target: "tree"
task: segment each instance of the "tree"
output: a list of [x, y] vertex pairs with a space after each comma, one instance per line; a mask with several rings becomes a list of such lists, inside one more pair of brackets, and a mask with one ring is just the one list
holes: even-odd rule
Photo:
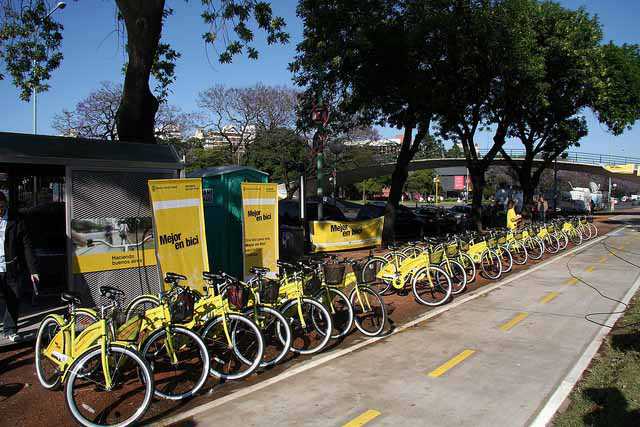
[[264, 129], [271, 130], [295, 126], [296, 92], [289, 88], [283, 87], [270, 87], [260, 84], [244, 88], [229, 88], [223, 85], [217, 85], [203, 91], [198, 95], [198, 106], [206, 111], [207, 118], [203, 128], [210, 128], [224, 139], [234, 159], [240, 162], [239, 155], [241, 150], [245, 149], [255, 137], [258, 131]]
[[433, 181], [435, 174], [433, 170], [427, 169], [419, 170], [410, 173], [406, 182], [406, 190], [410, 192], [426, 193], [431, 194], [434, 190], [434, 185]]
[[[447, 45], [447, 56], [439, 62], [441, 81], [440, 90], [449, 96], [450, 102], [438, 104], [442, 108], [435, 112], [438, 122], [438, 132], [442, 137], [462, 146], [473, 188], [472, 211], [474, 223], [477, 229], [482, 229], [482, 205], [483, 189], [486, 183], [485, 173], [504, 144], [513, 121], [513, 111], [518, 105], [520, 98], [540, 69], [539, 58], [530, 54], [535, 42], [530, 10], [538, 4], [535, 0], [504, 0], [491, 2], [482, 0], [466, 0], [454, 2], [444, 24], [449, 29]], [[493, 145], [484, 153], [480, 153], [475, 143], [475, 136], [480, 129], [493, 129]]]
[[450, 158], [460, 158], [464, 157], [464, 152], [460, 146], [460, 145], [454, 143], [449, 150], [446, 151], [446, 153], [445, 157]]
[[331, 106], [331, 128], [333, 132], [359, 126], [386, 125], [403, 129], [403, 138], [392, 177], [390, 192], [385, 211], [384, 240], [392, 240], [396, 212], [408, 174], [408, 166], [428, 134], [438, 97], [445, 97], [437, 88], [437, 80], [430, 65], [439, 61], [444, 52], [440, 14], [446, 13], [448, 1], [406, 1], [366, 0], [340, 1], [300, 0], [297, 13], [304, 22], [304, 40], [297, 45], [298, 54], [291, 66], [295, 82], [305, 90], [299, 116], [304, 120], [310, 117], [310, 111], [319, 98]]
[[[60, 135], [116, 141], [120, 139], [117, 128], [118, 110], [122, 95], [122, 85], [109, 82], [102, 82], [99, 89], [92, 92], [78, 103], [73, 111], [65, 110], [53, 117], [52, 126]], [[162, 102], [154, 120], [154, 132], [157, 138], [164, 141], [174, 142], [185, 138], [194, 128], [194, 116], [183, 112], [177, 107]]]
[[246, 159], [246, 164], [268, 173], [272, 181], [284, 183], [289, 199], [297, 189], [301, 170], [309, 168], [311, 163], [307, 161], [308, 155], [308, 146], [306, 141], [292, 130], [283, 128], [261, 130], [247, 148]]
[[[173, 9], [165, 5], [165, 0], [114, 0], [118, 13], [118, 22], [123, 22], [126, 35], [125, 49], [128, 57], [122, 98], [118, 110], [117, 128], [120, 138], [127, 141], [155, 142], [154, 118], [160, 104], [149, 88], [149, 81], [154, 70], [159, 73], [161, 85], [165, 77], [172, 81], [173, 63], [179, 54], [160, 42], [164, 20], [173, 13]], [[33, 90], [43, 91], [47, 89], [46, 83], [62, 61], [61, 45], [63, 28], [52, 16], [46, 17], [50, 9], [48, 0], [2, 0], [2, 13], [0, 17], [0, 59], [20, 90], [22, 99], [28, 100]], [[269, 2], [256, 0], [201, 0], [203, 8], [202, 17], [209, 28], [202, 38], [208, 46], [223, 45], [218, 58], [221, 63], [231, 62], [234, 56], [245, 53], [252, 59], [258, 58], [258, 52], [253, 45], [256, 29], [265, 31], [268, 44], [288, 42], [289, 35], [284, 31], [285, 22], [283, 18], [274, 16]]]

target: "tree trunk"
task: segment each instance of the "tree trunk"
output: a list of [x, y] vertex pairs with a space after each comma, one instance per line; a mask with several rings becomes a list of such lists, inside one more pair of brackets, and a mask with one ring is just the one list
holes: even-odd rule
[[482, 212], [482, 208], [483, 192], [485, 184], [485, 172], [483, 168], [479, 167], [469, 167], [469, 173], [472, 185], [472, 220], [476, 230], [479, 231], [483, 231]]
[[154, 126], [156, 113], [158, 109], [159, 103], [149, 88], [149, 80], [154, 57], [161, 37], [163, 13], [165, 0], [115, 0], [118, 8], [123, 17], [127, 33], [127, 45], [128, 61], [122, 97], [118, 111], [117, 123], [119, 139], [128, 142], [138, 142], [155, 143]]
[[385, 208], [383, 234], [383, 241], [387, 243], [395, 241], [395, 226], [396, 210], [401, 200], [404, 185], [408, 176], [408, 166], [413, 156], [411, 148], [412, 144], [412, 139], [413, 127], [407, 126], [405, 129], [401, 149], [397, 159], [395, 168], [392, 174], [392, 179], [389, 196]]

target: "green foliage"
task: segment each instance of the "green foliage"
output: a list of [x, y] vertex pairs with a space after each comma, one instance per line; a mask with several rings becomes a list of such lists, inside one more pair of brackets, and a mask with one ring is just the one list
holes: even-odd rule
[[[44, 0], [32, 0], [28, 2], [6, 0], [3, 4], [2, 12], [0, 16], [0, 61], [12, 79], [13, 84], [20, 90], [20, 98], [25, 101], [29, 100], [34, 89], [40, 92], [46, 91], [49, 87], [46, 83], [51, 77], [51, 73], [60, 66], [63, 56], [60, 51], [63, 26], [55, 21], [53, 16], [49, 16], [48, 2]], [[0, 71], [0, 81], [5, 77]]]
[[356, 185], [357, 190], [362, 193], [364, 188], [364, 192], [369, 196], [380, 194], [384, 188], [390, 185], [391, 181], [390, 176], [383, 176], [381, 177], [369, 178], [361, 182]]
[[186, 158], [186, 170], [190, 171], [207, 168], [227, 165], [233, 163], [230, 152], [225, 148], [219, 147], [213, 148], [199, 147], [190, 151], [189, 154]]
[[283, 182], [288, 189], [290, 181], [297, 181], [301, 170], [305, 170], [311, 165], [308, 161], [308, 146], [305, 140], [290, 129], [280, 128], [260, 130], [253, 141], [248, 145], [246, 155], [246, 164], [269, 173], [271, 182]]
[[428, 194], [434, 193], [435, 189], [433, 180], [435, 176], [434, 171], [429, 169], [424, 169], [410, 172], [405, 185], [405, 189], [410, 192], [417, 192], [421, 193]]
[[595, 104], [595, 109], [601, 122], [605, 123], [610, 130], [616, 135], [621, 134], [625, 129], [629, 129], [640, 117], [640, 47], [636, 45], [628, 45], [616, 46], [612, 42], [602, 47], [603, 58], [605, 71], [603, 89]]
[[457, 144], [453, 144], [451, 148], [446, 152], [446, 157], [449, 158], [461, 158], [465, 157], [463, 149]]
[[224, 63], [231, 63], [234, 56], [245, 52], [250, 59], [258, 59], [259, 53], [253, 45], [255, 36], [252, 23], [267, 33], [267, 44], [287, 43], [290, 35], [284, 31], [285, 23], [283, 17], [273, 16], [270, 2], [250, 0], [200, 0], [205, 8], [201, 15], [205, 23], [210, 26], [210, 31], [203, 34], [203, 39], [207, 45], [215, 45], [221, 38], [224, 44], [224, 48], [219, 54], [219, 62]]

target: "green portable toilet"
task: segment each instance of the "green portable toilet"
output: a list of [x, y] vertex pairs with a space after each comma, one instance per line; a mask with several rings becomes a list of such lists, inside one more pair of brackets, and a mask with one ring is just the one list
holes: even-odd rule
[[206, 239], [208, 252], [210, 269], [215, 272], [221, 270], [238, 278], [243, 278], [242, 216], [241, 182], [253, 182], [264, 183], [268, 182], [268, 174], [250, 167], [240, 166], [224, 166], [197, 170], [189, 173], [188, 177], [202, 179]]

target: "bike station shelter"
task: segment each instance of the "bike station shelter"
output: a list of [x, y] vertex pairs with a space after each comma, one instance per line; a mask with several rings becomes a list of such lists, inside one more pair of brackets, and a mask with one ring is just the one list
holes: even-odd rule
[[[95, 260], [110, 254], [112, 259], [129, 258], [154, 245], [151, 236], [151, 211], [146, 180], [162, 178], [175, 178], [180, 175], [183, 165], [173, 147], [168, 145], [89, 140], [78, 138], [11, 133], [0, 133], [0, 190], [8, 194], [10, 210], [22, 216], [28, 228], [40, 266], [41, 279], [40, 292], [56, 294], [65, 289], [81, 292], [86, 303], [99, 302], [99, 287], [107, 284], [120, 287], [130, 298], [143, 292], [159, 290], [159, 280], [154, 256], [144, 259], [132, 268], [125, 262], [100, 263]], [[92, 262], [79, 262], [84, 256]]]

